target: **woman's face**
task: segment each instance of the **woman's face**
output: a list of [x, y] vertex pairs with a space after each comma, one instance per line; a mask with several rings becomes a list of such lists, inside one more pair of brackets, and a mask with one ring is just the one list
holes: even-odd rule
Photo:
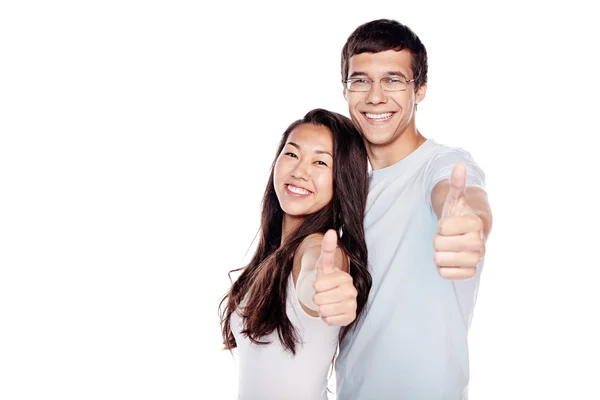
[[332, 135], [327, 127], [305, 123], [298, 126], [291, 132], [285, 145], [276, 162], [274, 170], [274, 187], [280, 206], [286, 215], [293, 217], [302, 217], [319, 211], [329, 203], [333, 196], [333, 142]]

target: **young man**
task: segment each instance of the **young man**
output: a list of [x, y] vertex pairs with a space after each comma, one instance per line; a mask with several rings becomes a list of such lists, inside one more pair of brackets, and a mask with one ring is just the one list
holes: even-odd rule
[[[416, 128], [415, 120], [418, 103], [424, 100], [427, 87], [427, 53], [419, 38], [407, 27], [394, 20], [376, 20], [358, 27], [349, 37], [342, 51], [343, 93], [347, 101], [350, 115], [362, 133], [373, 171], [365, 219], [366, 236], [373, 283], [365, 315], [343, 340], [336, 366], [338, 400], [395, 399], [467, 399], [469, 365], [467, 336], [475, 302], [486, 241], [492, 224], [491, 212], [484, 189], [484, 174], [466, 151], [445, 146], [423, 136]], [[315, 303], [331, 308], [326, 289], [340, 297], [341, 290], [331, 291], [334, 284], [324, 279], [315, 283]], [[351, 303], [347, 301], [337, 312], [347, 319], [351, 316]], [[341, 282], [341, 270], [336, 279]]]

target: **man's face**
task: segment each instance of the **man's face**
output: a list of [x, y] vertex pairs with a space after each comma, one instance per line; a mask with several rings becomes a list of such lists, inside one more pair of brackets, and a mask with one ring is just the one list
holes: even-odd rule
[[344, 95], [348, 103], [350, 115], [355, 124], [359, 127], [368, 145], [383, 146], [394, 142], [409, 128], [414, 130], [414, 121], [415, 105], [424, 98], [426, 90], [425, 83], [415, 92], [415, 82], [407, 83], [405, 91], [385, 91], [379, 83], [381, 79], [390, 78], [395, 83], [397, 78], [402, 81], [409, 81], [415, 78], [411, 66], [412, 56], [410, 52], [406, 50], [397, 51], [389, 50], [378, 53], [364, 53], [352, 56], [349, 61], [348, 78], [367, 78], [374, 82], [368, 92], [359, 92], [351, 91], [344, 87]]

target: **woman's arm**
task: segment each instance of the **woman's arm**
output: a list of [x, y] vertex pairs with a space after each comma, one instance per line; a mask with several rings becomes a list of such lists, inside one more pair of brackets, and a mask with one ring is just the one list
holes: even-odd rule
[[[315, 293], [313, 285], [316, 278], [317, 272], [316, 264], [321, 252], [322, 243], [324, 234], [317, 233], [307, 236], [299, 247], [294, 260], [294, 265], [293, 272], [298, 271], [295, 281], [297, 297], [302, 307], [307, 314], [315, 317], [319, 316], [318, 308], [313, 301], [313, 297]], [[339, 247], [337, 247], [334, 258], [334, 266], [345, 272], [349, 272], [349, 264], [348, 259]]]

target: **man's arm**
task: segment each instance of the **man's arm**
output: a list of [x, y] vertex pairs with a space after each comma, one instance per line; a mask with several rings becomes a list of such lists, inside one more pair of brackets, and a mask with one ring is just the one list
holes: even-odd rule
[[481, 187], [466, 187], [466, 168], [464, 164], [458, 162], [452, 171], [451, 178], [447, 181], [439, 181], [432, 191], [431, 198], [432, 207], [438, 219], [438, 232], [434, 240], [434, 260], [442, 277], [448, 279], [469, 279], [475, 276], [478, 264], [485, 254], [485, 243], [492, 228], [492, 215], [486, 192]]

